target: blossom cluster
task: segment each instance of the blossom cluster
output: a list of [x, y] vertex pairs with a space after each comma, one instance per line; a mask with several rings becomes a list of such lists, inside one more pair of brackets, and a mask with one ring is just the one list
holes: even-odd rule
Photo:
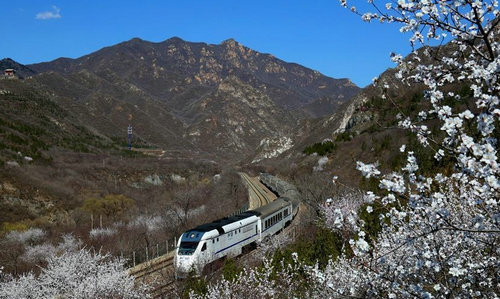
[[61, 244], [54, 249], [64, 249], [63, 253], [51, 254], [47, 257], [47, 268], [42, 268], [39, 276], [31, 272], [17, 277], [13, 277], [0, 271], [0, 298], [4, 299], [17, 298], [92, 298], [150, 298], [147, 287], [141, 285], [135, 286], [133, 277], [127, 273], [123, 260], [113, 258], [108, 255], [98, 252], [94, 253], [84, 249], [78, 249], [80, 242], [71, 237], [66, 236]]

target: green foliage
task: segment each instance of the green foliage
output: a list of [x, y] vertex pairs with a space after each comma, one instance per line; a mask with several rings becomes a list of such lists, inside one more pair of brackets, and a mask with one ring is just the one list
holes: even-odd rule
[[33, 212], [29, 210], [26, 206], [18, 204], [14, 204], [5, 202], [0, 202], [0, 223], [13, 223], [30, 219], [34, 218]]
[[367, 149], [367, 146], [364, 140], [361, 145], [361, 150], [364, 151]]
[[222, 274], [224, 278], [225, 279], [229, 281], [234, 281], [240, 274], [243, 270], [243, 268], [237, 265], [234, 259], [226, 259], [222, 268]]
[[[51, 148], [56, 146], [60, 148], [67, 149], [78, 152], [95, 152], [103, 148], [109, 148], [112, 143], [99, 136], [95, 135], [86, 128], [75, 123], [74, 119], [69, 119], [69, 114], [49, 97], [23, 86], [17, 94], [0, 95], [0, 105], [3, 109], [0, 113], [0, 164], [12, 160], [22, 163], [26, 163], [22, 157], [27, 156], [33, 158], [33, 163], [42, 164], [51, 163], [51, 158], [47, 151]], [[17, 155], [18, 151], [23, 155]]]
[[321, 156], [325, 155], [325, 154], [333, 152], [337, 147], [338, 146], [331, 141], [327, 141], [325, 142], [316, 143], [312, 145], [305, 148], [303, 152], [308, 155], [310, 155], [316, 153]]
[[337, 134], [335, 141], [340, 142], [344, 142], [352, 140], [352, 133], [346, 131], [342, 133], [338, 135]]
[[181, 298], [190, 298], [189, 294], [192, 292], [197, 295], [202, 295], [206, 294], [208, 290], [208, 286], [206, 282], [203, 278], [199, 277], [196, 277], [195, 273], [191, 272], [188, 276], [184, 282], [182, 291], [181, 296]]
[[11, 231], [24, 231], [28, 229], [28, 227], [25, 223], [21, 222], [13, 222], [15, 223], [7, 222], [3, 222], [1, 227], [1, 231], [4, 233], [7, 233]]
[[25, 140], [17, 135], [15, 134], [10, 133], [5, 136], [5, 140], [12, 143], [16, 144], [20, 144], [21, 145], [25, 143]]
[[131, 158], [138, 157], [144, 157], [144, 154], [138, 151], [131, 150], [125, 149], [127, 150], [120, 150], [119, 153], [121, 156], [128, 157], [133, 157]]
[[393, 148], [390, 155], [390, 159], [389, 162], [391, 169], [395, 170], [400, 169], [406, 164], [406, 156], [405, 154], [400, 152], [399, 149], [395, 148]]
[[[376, 201], [371, 204], [363, 204], [358, 212], [360, 219], [364, 221], [365, 225], [363, 229], [367, 236], [367, 241], [371, 241], [375, 240], [382, 229], [379, 218], [381, 214], [387, 212], [387, 208], [383, 206], [380, 202]], [[371, 206], [373, 210], [369, 213], [367, 210], [367, 206]]]
[[408, 148], [411, 148], [418, 162], [419, 168], [416, 174], [421, 174], [427, 176], [440, 172], [445, 174], [451, 172], [454, 164], [453, 157], [447, 156], [442, 159], [438, 161], [434, 158], [435, 152], [429, 147], [425, 147], [421, 145], [414, 133], [408, 132]]
[[[272, 259], [272, 264], [273, 272], [270, 277], [279, 284], [281, 277], [277, 275], [281, 272], [286, 272], [296, 264], [296, 261], [292, 255], [296, 254], [299, 262], [311, 266], [318, 265], [322, 270], [326, 267], [330, 259], [335, 260], [341, 254], [343, 242], [342, 237], [326, 228], [317, 226], [311, 237], [307, 239], [302, 238], [291, 245], [284, 249], [277, 249], [274, 253]], [[298, 285], [295, 296], [298, 298], [306, 297], [309, 286], [307, 273], [300, 270], [295, 272], [291, 272], [292, 278]]]
[[97, 215], [104, 215], [108, 217], [112, 217], [114, 219], [120, 219], [129, 211], [135, 206], [135, 201], [123, 195], [118, 195], [110, 194], [112, 195], [107, 195], [103, 198], [89, 198], [85, 200], [82, 206], [82, 209], [90, 213]]
[[378, 179], [374, 178], [375, 177], [366, 178], [362, 176], [359, 185], [362, 190], [372, 191], [376, 193], [380, 191]]
[[374, 139], [374, 143], [375, 153], [376, 155], [380, 155], [383, 152], [390, 149], [390, 148], [392, 144], [392, 137], [388, 134], [387, 134], [382, 137], [381, 141], [377, 140], [379, 139]]
[[278, 250], [274, 253], [273, 260], [273, 264], [277, 267], [281, 267], [282, 261], [285, 266], [293, 263], [292, 253], [297, 253], [300, 261], [308, 265], [314, 265], [317, 263], [322, 270], [328, 263], [328, 261], [331, 257], [334, 261], [341, 253], [343, 241], [340, 235], [326, 228], [318, 227], [316, 230], [312, 239], [304, 240], [300, 240], [287, 248], [282, 250]]
[[367, 109], [374, 108], [378, 108], [384, 105], [386, 101], [380, 97], [372, 97], [365, 105], [365, 106]]
[[465, 84], [463, 85], [462, 85], [458, 93], [462, 98], [469, 98], [473, 97], [474, 93], [472, 89], [471, 89], [469, 85]]
[[367, 130], [362, 131], [362, 133], [366, 133], [370, 134], [381, 131], [381, 129], [379, 125], [373, 124], [366, 129]]
[[[138, 136], [134, 136], [132, 142], [132, 146], [135, 148], [153, 149], [157, 147], [148, 143]], [[120, 147], [127, 147], [128, 149], [128, 141], [126, 136], [120, 137], [115, 136], [111, 137], [111, 139], [114, 143]]]

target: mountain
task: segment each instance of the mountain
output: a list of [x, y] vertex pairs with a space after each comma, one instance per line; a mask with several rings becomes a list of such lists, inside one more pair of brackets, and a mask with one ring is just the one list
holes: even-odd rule
[[[112, 82], [118, 78], [135, 86], [168, 105], [181, 115], [186, 103], [190, 103], [217, 85], [230, 75], [237, 77], [242, 81], [262, 91], [279, 106], [289, 109], [299, 109], [322, 98], [326, 98], [342, 102], [346, 101], [358, 92], [359, 88], [347, 79], [333, 79], [294, 63], [287, 63], [269, 54], [263, 54], [246, 47], [230, 38], [219, 45], [186, 42], [178, 38], [172, 38], [160, 43], [154, 43], [135, 38], [129, 41], [105, 48], [77, 59], [61, 58], [51, 62], [31, 65], [29, 67], [39, 72], [52, 71], [65, 74], [76, 73], [84, 69]], [[334, 110], [330, 109], [323, 113], [328, 114]]]
[[237, 161], [249, 158], [259, 160], [282, 152], [308, 134], [301, 128], [309, 118], [330, 114], [361, 90], [347, 79], [333, 79], [297, 64], [284, 62], [269, 54], [263, 54], [246, 47], [231, 39], [225, 41], [218, 45], [187, 42], [175, 37], [156, 44], [136, 38], [75, 59], [60, 58], [50, 62], [29, 65], [25, 67], [34, 73], [24, 84], [51, 95], [52, 100], [81, 122], [89, 130], [115, 140], [124, 140], [127, 126], [132, 124], [134, 132], [134, 145], [160, 148], [169, 151], [181, 151], [196, 155], [216, 156]]

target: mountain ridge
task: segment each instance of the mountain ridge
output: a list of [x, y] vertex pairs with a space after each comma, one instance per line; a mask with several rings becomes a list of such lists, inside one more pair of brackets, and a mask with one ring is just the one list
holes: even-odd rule
[[[271, 55], [255, 51], [231, 39], [226, 40], [219, 44], [209, 44], [201, 42], [191, 43], [174, 36], [161, 42], [151, 42], [136, 38], [111, 46], [103, 48], [97, 51], [75, 59], [61, 58], [49, 62], [27, 65], [38, 72], [54, 71], [64, 73], [70, 73], [84, 68], [94, 72], [103, 72], [108, 68], [114, 68], [124, 77], [129, 76], [132, 72], [138, 85], [150, 90], [153, 95], [160, 97], [169, 97], [177, 95], [175, 88], [199, 85], [212, 87], [229, 75], [236, 75], [246, 82], [258, 88], [266, 88], [266, 92], [277, 103], [288, 108], [295, 109], [299, 108], [325, 96], [336, 96], [340, 89], [348, 99], [360, 90], [349, 79], [335, 79], [327, 77], [316, 71], [308, 69], [295, 63], [286, 62]], [[128, 59], [135, 59], [135, 64], [144, 66], [146, 70], [154, 74], [153, 78], [134, 71]], [[167, 79], [174, 82], [170, 86], [158, 86], [154, 84], [159, 79]], [[140, 83], [143, 75], [146, 82]], [[184, 82], [174, 77], [183, 77]], [[119, 61], [114, 58], [116, 55], [120, 56]], [[105, 59], [108, 63], [102, 64]]]
[[[151, 42], [136, 38], [109, 46], [75, 59], [62, 57], [49, 62], [26, 65], [34, 74], [24, 84], [46, 91], [64, 109], [76, 117], [91, 130], [115, 140], [122, 137], [126, 127], [130, 124], [134, 127], [134, 135], [148, 146], [171, 150], [195, 150], [235, 160], [252, 160], [256, 157], [268, 157], [296, 143], [308, 133], [300, 127], [309, 119], [331, 113], [361, 90], [348, 79], [333, 79], [298, 64], [283, 61], [270, 54], [261, 53], [251, 49], [232, 39], [227, 39], [219, 44], [195, 43], [185, 41], [178, 37], [173, 37], [160, 42]], [[211, 126], [209, 119], [217, 120], [216, 126]], [[279, 143], [279, 151], [272, 147]]]

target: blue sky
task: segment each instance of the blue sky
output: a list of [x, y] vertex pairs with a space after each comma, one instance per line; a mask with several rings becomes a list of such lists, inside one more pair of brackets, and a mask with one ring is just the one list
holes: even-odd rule
[[[176, 36], [188, 41], [204, 42], [217, 44], [230, 37], [259, 52], [270, 53], [283, 60], [298, 63], [335, 78], [349, 78], [360, 87], [370, 83], [372, 78], [393, 65], [389, 58], [391, 51], [405, 54], [411, 51], [406, 36], [402, 35], [394, 25], [362, 22], [360, 18], [339, 5], [339, 0], [298, 1], [294, 0], [282, 1], [194, 0], [190, 1], [150, 0], [135, 1], [123, 0], [80, 0], [21, 0], [11, 1], [3, 0], [1, 5], [3, 23], [0, 27], [0, 58], [9, 57], [24, 64], [48, 61], [61, 57], [75, 58], [114, 44], [136, 37], [157, 42]], [[366, 5], [364, 0], [350, 0], [361, 9]]]

